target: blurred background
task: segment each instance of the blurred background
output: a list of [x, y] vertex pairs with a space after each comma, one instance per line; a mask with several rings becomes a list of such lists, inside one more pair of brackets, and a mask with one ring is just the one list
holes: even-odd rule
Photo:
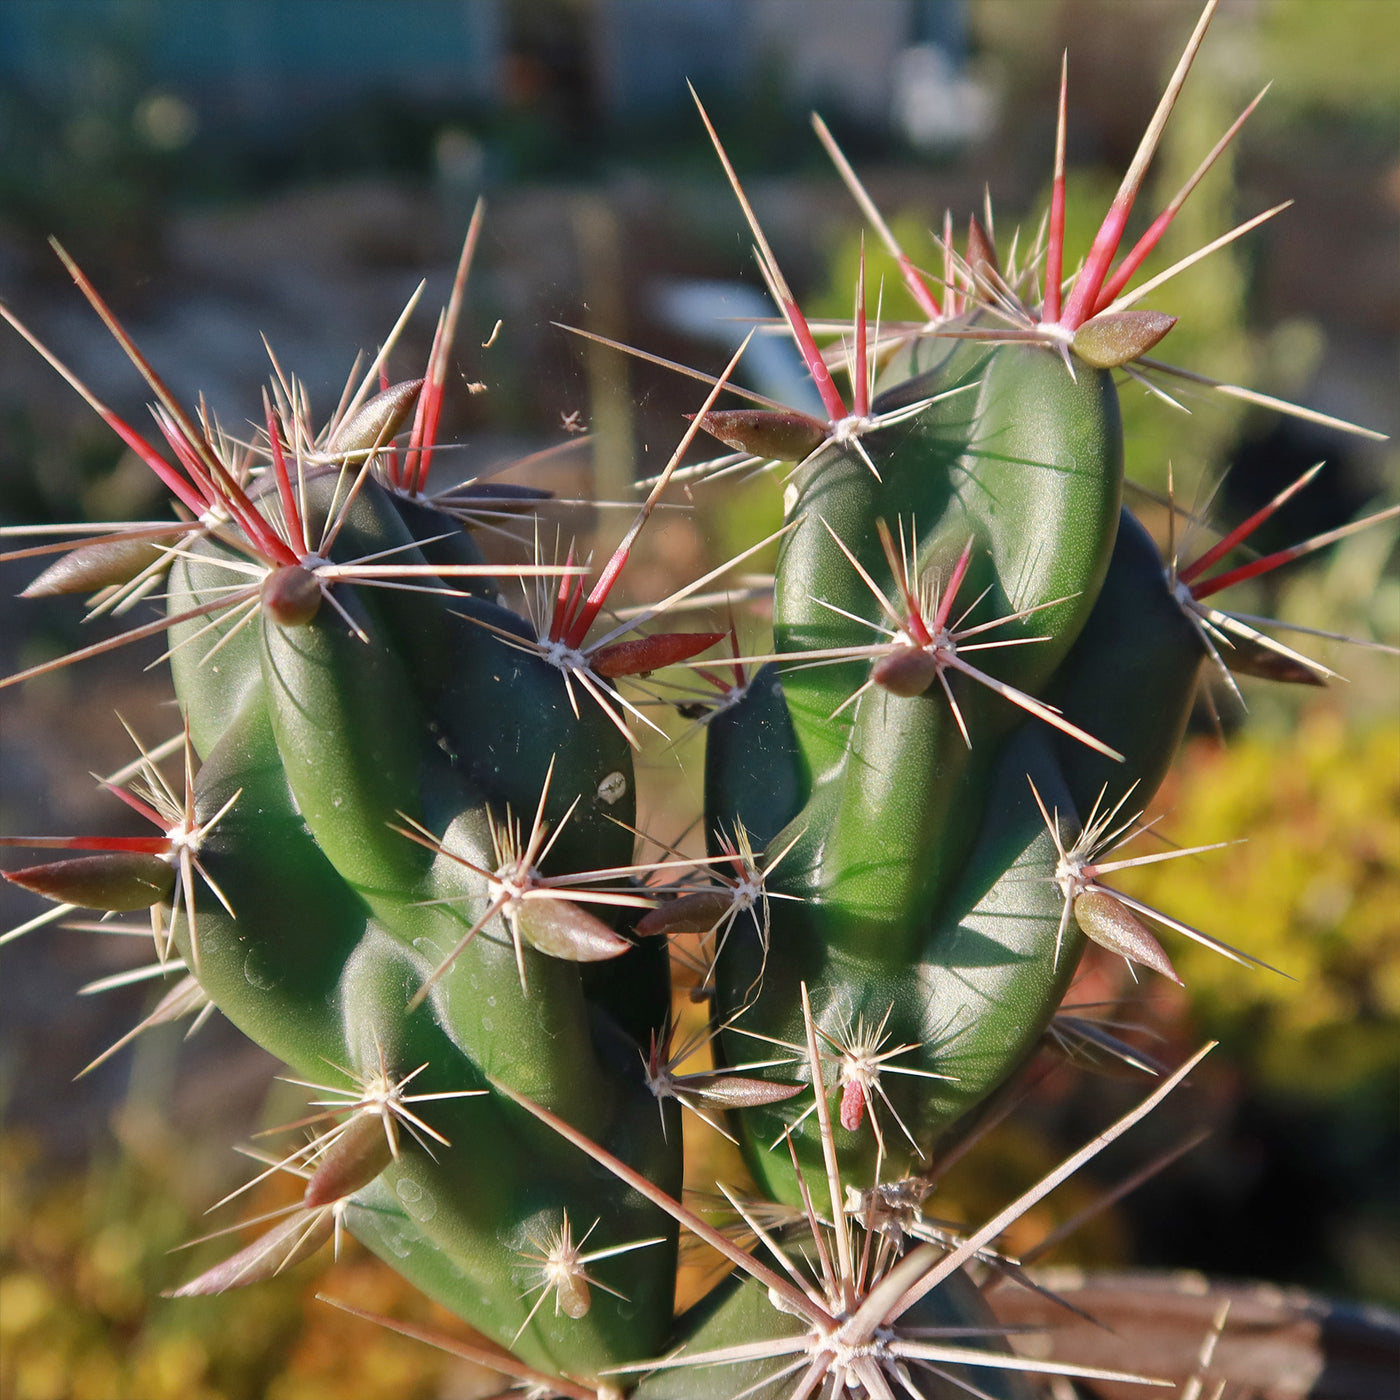
[[[328, 412], [358, 350], [373, 352], [421, 278], [428, 290], [393, 362], [402, 378], [419, 372], [474, 200], [489, 203], [446, 411], [443, 483], [591, 433], [591, 443], [520, 480], [614, 499], [668, 454], [703, 391], [677, 375], [566, 335], [561, 320], [716, 374], [751, 317], [769, 314], [741, 219], [684, 87], [689, 78], [707, 104], [791, 283], [809, 314], [848, 315], [862, 223], [807, 124], [819, 108], [916, 262], [939, 264], [929, 231], [993, 205], [1003, 254], [1018, 223], [1030, 237], [1048, 200], [1060, 55], [1069, 48], [1070, 258], [1085, 250], [1197, 13], [1192, 0], [240, 0], [6, 0], [0, 7], [0, 296], [105, 401], [139, 427], [149, 393], [73, 288], [45, 240], [57, 236], [84, 268], [185, 403], [203, 396], [228, 427], [245, 423], [269, 370], [260, 335]], [[1225, 1043], [1195, 1089], [1088, 1179], [1051, 1198], [1013, 1252], [1202, 1122], [1212, 1137], [1054, 1254], [1058, 1262], [1184, 1268], [1299, 1285], [1344, 1299], [1400, 1305], [1400, 914], [1400, 670], [1391, 656], [1319, 644], [1350, 683], [1300, 697], [1246, 682], [1247, 717], [1225, 697], [1223, 746], [1204, 715], [1156, 808], [1183, 845], [1251, 833], [1248, 846], [1141, 878], [1134, 891], [1290, 972], [1293, 983], [1173, 948], [1191, 1000], [1145, 984], [1123, 1015], [1157, 1027], [1152, 1052], [1171, 1062], [1207, 1035]], [[433, 1313], [362, 1252], [223, 1299], [159, 1299], [200, 1265], [167, 1249], [212, 1227], [199, 1213], [241, 1177], [231, 1144], [298, 1111], [267, 1059], [216, 1017], [187, 1044], [165, 1026], [73, 1084], [72, 1079], [155, 1000], [143, 985], [79, 997], [78, 989], [143, 957], [121, 940], [45, 927], [0, 951], [0, 1393], [18, 1400], [470, 1395], [492, 1387], [459, 1363], [333, 1314], [314, 1291], [419, 1318]], [[1158, 209], [1265, 81], [1275, 86], [1154, 255], [1153, 271], [1284, 198], [1292, 208], [1167, 286], [1152, 304], [1180, 316], [1164, 358], [1395, 435], [1400, 319], [1400, 6], [1383, 0], [1225, 0], [1154, 165], [1146, 204]], [[1275, 548], [1400, 499], [1397, 449], [1203, 395], [1178, 414], [1131, 387], [1123, 394], [1132, 477], [1193, 499], [1223, 477], [1215, 518], [1240, 520], [1317, 459], [1329, 467], [1260, 542]], [[6, 694], [0, 745], [0, 827], [12, 833], [122, 831], [123, 812], [87, 779], [131, 757], [114, 709], [152, 743], [173, 729], [167, 684], [125, 658], [56, 673]], [[0, 524], [137, 517], [162, 509], [150, 476], [39, 358], [8, 330], [0, 338]], [[948, 1174], [937, 1213], [980, 1219], [1141, 1095], [1143, 1083], [1050, 1073], [967, 1172]], [[1261, 586], [1240, 607], [1393, 643], [1400, 641], [1396, 531], [1387, 524]], [[698, 497], [694, 515], [670, 514], [629, 573], [638, 597], [756, 537], [778, 506], [762, 491]], [[72, 603], [7, 605], [0, 623], [3, 674], [87, 641]], [[750, 386], [800, 406], [810, 401], [798, 363], [773, 340], [744, 362]], [[652, 810], [688, 801], [670, 764], [652, 774]], [[1112, 968], [1088, 968], [1094, 995], [1131, 992]], [[38, 911], [4, 889], [0, 930]], [[598, 512], [599, 539], [610, 548], [627, 515]], [[5, 564], [0, 589], [13, 597], [34, 569]], [[885, 317], [914, 314], [888, 277]]]

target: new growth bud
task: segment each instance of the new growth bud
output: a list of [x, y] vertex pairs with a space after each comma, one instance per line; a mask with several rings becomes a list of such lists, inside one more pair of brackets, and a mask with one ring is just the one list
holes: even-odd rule
[[1074, 333], [1071, 344], [1075, 354], [1088, 365], [1103, 369], [1115, 368], [1128, 363], [1147, 353], [1163, 339], [1176, 323], [1177, 317], [1150, 310], [1127, 310], [1119, 312], [1105, 312], [1081, 325]]
[[136, 911], [169, 901], [177, 875], [171, 864], [159, 856], [136, 852], [113, 851], [67, 859], [4, 872], [4, 879], [49, 899], [78, 907], [118, 912]]

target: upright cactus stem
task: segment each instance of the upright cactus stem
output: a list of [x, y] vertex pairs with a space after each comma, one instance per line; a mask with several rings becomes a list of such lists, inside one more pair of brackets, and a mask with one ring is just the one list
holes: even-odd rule
[[[1119, 247], [1153, 153], [1215, 6], [1207, 7], [1082, 266], [1065, 278], [1065, 73], [1048, 219], [1034, 249], [1006, 255], [976, 218], [959, 252], [946, 221], [941, 286], [903, 249], [819, 118], [816, 130], [919, 308], [911, 323], [871, 321], [863, 250], [849, 327], [813, 332], [703, 107], [778, 309], [813, 378], [823, 414], [785, 408], [739, 387], [742, 347], [700, 403], [614, 554], [596, 571], [582, 546], [523, 556], [487, 564], [475, 527], [531, 512], [546, 493], [484, 481], [431, 490], [440, 414], [483, 212], [478, 209], [422, 376], [391, 382], [398, 330], [325, 425], [279, 368], [250, 437], [183, 409], [67, 254], [63, 262], [153, 391], [161, 448], [121, 420], [2, 306], [0, 312], [77, 390], [172, 493], [170, 524], [116, 525], [18, 553], [54, 555], [27, 595], [96, 591], [100, 610], [122, 613], [161, 595], [164, 614], [2, 684], [164, 633], [182, 730], [107, 785], [156, 829], [132, 837], [6, 837], [2, 843], [63, 852], [5, 877], [68, 909], [149, 910], [160, 974], [179, 977], [141, 1027], [216, 1007], [318, 1096], [308, 1131], [268, 1168], [299, 1177], [300, 1204], [256, 1241], [175, 1291], [210, 1294], [272, 1275], [349, 1233], [477, 1330], [468, 1352], [542, 1394], [687, 1400], [756, 1394], [1030, 1398], [1048, 1378], [1145, 1378], [1012, 1353], [979, 1289], [1005, 1225], [1172, 1091], [1196, 1061], [984, 1228], [960, 1232], [924, 1222], [941, 1151], [965, 1138], [1043, 1046], [1088, 942], [1175, 981], [1171, 941], [1191, 938], [1247, 966], [1260, 961], [1114, 888], [1119, 870], [1215, 847], [1120, 855], [1175, 754], [1202, 683], [1242, 674], [1320, 686], [1335, 674], [1213, 595], [1400, 509], [1240, 563], [1248, 535], [1315, 473], [1193, 557], [1159, 546], [1125, 503], [1121, 384], [1203, 378], [1150, 357], [1176, 320], [1137, 303], [1168, 275], [1134, 281], [1180, 204], [1252, 110], [1252, 103], [1133, 249]], [[713, 491], [737, 467], [766, 471], [783, 501], [783, 528], [652, 605], [611, 611], [633, 544], [678, 481]], [[638, 828], [639, 760], [673, 740], [657, 717], [668, 702], [705, 738], [702, 857]], [[737, 1229], [721, 1230], [680, 1199], [686, 1137], [701, 1121], [737, 1142], [759, 1197], [721, 1185]], [[776, 542], [770, 612], [729, 604], [683, 632], [665, 619]], [[719, 1250], [734, 1272], [696, 1307], [674, 1309], [681, 1231]], [[677, 1021], [687, 993], [705, 1006], [710, 1063], [695, 1062]], [[701, 432], [729, 449], [712, 462], [683, 462]]]

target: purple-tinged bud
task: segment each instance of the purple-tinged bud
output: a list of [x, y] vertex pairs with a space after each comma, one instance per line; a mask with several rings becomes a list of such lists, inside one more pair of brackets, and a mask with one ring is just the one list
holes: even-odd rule
[[1093, 941], [1109, 951], [1157, 972], [1179, 985], [1184, 985], [1158, 941], [1138, 918], [1107, 891], [1088, 889], [1079, 894], [1074, 901], [1074, 916], [1082, 932]]
[[112, 851], [33, 866], [3, 873], [6, 880], [51, 900], [80, 907], [119, 912], [134, 911], [167, 901], [172, 893], [175, 877], [174, 868], [159, 856], [136, 852]]
[[1092, 367], [1108, 369], [1126, 364], [1151, 350], [1176, 324], [1177, 318], [1164, 313], [1148, 310], [1128, 310], [1119, 312], [1105, 312], [1081, 325], [1074, 333], [1072, 347], [1078, 357]]
[[284, 627], [298, 627], [308, 625], [317, 614], [322, 598], [321, 586], [314, 573], [299, 565], [287, 565], [272, 569], [264, 579], [261, 590], [261, 604], [267, 615]]

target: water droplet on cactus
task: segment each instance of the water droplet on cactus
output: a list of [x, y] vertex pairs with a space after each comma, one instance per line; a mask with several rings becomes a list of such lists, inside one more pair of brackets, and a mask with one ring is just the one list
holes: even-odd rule
[[277, 977], [274, 969], [267, 964], [267, 953], [257, 949], [252, 949], [246, 955], [243, 962], [243, 974], [247, 983], [258, 991], [269, 991], [277, 985]]

